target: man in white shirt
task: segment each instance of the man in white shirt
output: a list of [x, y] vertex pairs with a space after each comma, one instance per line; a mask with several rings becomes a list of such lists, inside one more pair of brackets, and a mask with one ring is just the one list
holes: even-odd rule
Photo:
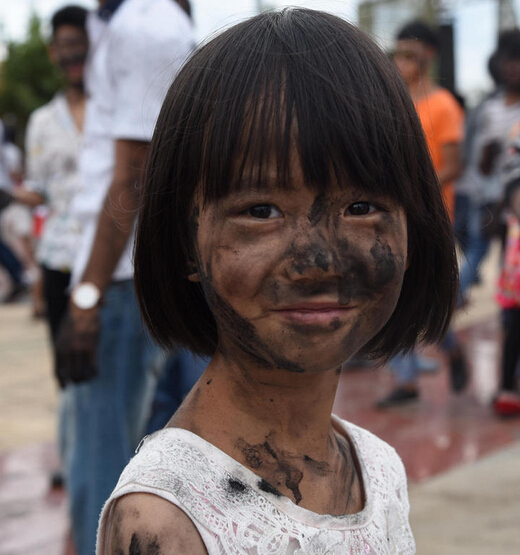
[[69, 360], [69, 376], [78, 383], [73, 384], [76, 432], [75, 446], [67, 478], [70, 497], [74, 539], [79, 555], [93, 555], [98, 517], [102, 506], [115, 485], [120, 473], [132, 455], [141, 434], [149, 399], [153, 365], [158, 353], [144, 332], [133, 290], [132, 250], [134, 221], [138, 202], [138, 185], [147, 154], [147, 149], [164, 96], [174, 75], [193, 46], [192, 28], [188, 18], [174, 0], [104, 0], [88, 22], [91, 50], [86, 83], [88, 95], [80, 169], [84, 185], [83, 193], [74, 201], [74, 212], [84, 229], [83, 239], [77, 253], [72, 275], [71, 318], [61, 337], [64, 356]]

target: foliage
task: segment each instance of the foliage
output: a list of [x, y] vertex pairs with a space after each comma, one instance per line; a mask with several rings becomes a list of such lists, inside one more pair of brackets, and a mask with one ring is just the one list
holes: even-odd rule
[[47, 53], [47, 45], [41, 30], [41, 22], [37, 15], [33, 14], [30, 20], [26, 39], [21, 42], [9, 42], [7, 56], [0, 66], [0, 117], [14, 120], [18, 133], [19, 138], [23, 137], [26, 124], [29, 116], [32, 111], [49, 101], [61, 85], [59, 74], [49, 59]]

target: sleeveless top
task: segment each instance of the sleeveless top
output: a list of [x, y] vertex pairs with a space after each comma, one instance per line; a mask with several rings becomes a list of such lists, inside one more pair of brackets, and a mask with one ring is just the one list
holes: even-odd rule
[[261, 488], [262, 481], [259, 476], [202, 438], [184, 429], [166, 428], [145, 438], [134, 457], [123, 472], [115, 489], [102, 511], [97, 541], [97, 555], [106, 555], [114, 501], [125, 494], [138, 492], [151, 493], [172, 503], [184, 511], [195, 525], [210, 555], [415, 555], [415, 546], [408, 519], [409, 507], [406, 478], [403, 464], [393, 448], [366, 430], [332, 416], [335, 429], [346, 436], [357, 456], [361, 469], [366, 502], [362, 511], [351, 515], [337, 516], [318, 514], [299, 506], [276, 490], [272, 493]]

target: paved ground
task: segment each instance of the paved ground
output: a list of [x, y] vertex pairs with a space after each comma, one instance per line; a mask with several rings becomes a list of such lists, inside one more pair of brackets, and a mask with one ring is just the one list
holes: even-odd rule
[[[428, 352], [439, 360], [440, 369], [437, 373], [421, 377], [421, 401], [409, 407], [382, 412], [372, 409], [373, 402], [391, 387], [391, 376], [387, 369], [353, 368], [343, 373], [335, 407], [337, 413], [372, 430], [395, 446], [405, 463], [410, 480], [411, 519], [419, 555], [518, 555], [520, 551], [520, 419], [502, 421], [494, 417], [489, 408], [489, 402], [496, 388], [500, 330], [497, 310], [492, 300], [493, 262], [491, 258], [484, 284], [474, 290], [472, 308], [460, 317], [457, 324], [459, 336], [467, 346], [473, 381], [467, 392], [457, 398], [449, 390], [445, 362], [441, 354], [431, 348]], [[29, 304], [0, 307], [0, 555], [60, 555], [64, 554], [67, 525], [66, 495], [48, 491], [48, 477], [56, 462], [54, 445], [55, 429], [56, 388], [53, 382], [44, 322], [31, 320]]]

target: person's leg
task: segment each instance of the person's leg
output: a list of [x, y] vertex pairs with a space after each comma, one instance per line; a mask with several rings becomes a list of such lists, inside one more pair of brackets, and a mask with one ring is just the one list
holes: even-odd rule
[[480, 206], [472, 205], [470, 208], [467, 246], [460, 274], [460, 282], [459, 305], [463, 302], [471, 285], [477, 281], [480, 264], [488, 249], [489, 245], [489, 240], [485, 235], [483, 229], [483, 224], [489, 217], [489, 210], [484, 206]]
[[502, 319], [504, 334], [502, 365], [501, 390], [495, 399], [493, 405], [494, 411], [500, 416], [520, 415], [520, 395], [517, 389], [517, 369], [520, 358], [520, 308], [515, 309], [505, 309], [502, 313]]
[[[64, 396], [65, 382], [55, 347], [57, 335], [67, 309], [69, 296], [67, 291], [70, 281], [70, 274], [42, 266], [43, 294], [47, 309], [45, 314], [49, 328], [54, 360], [54, 373], [61, 390], [60, 397]], [[61, 398], [58, 410], [58, 445], [61, 464], [59, 469], [53, 472], [51, 480], [52, 487], [59, 487], [63, 485], [63, 473], [61, 469], [66, 467], [64, 460], [70, 457], [68, 453], [71, 433], [70, 421], [70, 403], [67, 399]]]
[[502, 367], [501, 388], [506, 391], [517, 391], [517, 379], [516, 372], [517, 366], [520, 356], [520, 309], [508, 309], [503, 311], [504, 344], [503, 349]]
[[450, 327], [441, 345], [442, 350], [447, 354], [449, 366], [450, 384], [451, 389], [456, 393], [461, 393], [467, 386], [469, 379], [468, 370], [465, 356], [461, 345], [452, 327]]
[[71, 508], [74, 536], [79, 555], [93, 555], [98, 519], [102, 506], [114, 488], [121, 472], [132, 456], [143, 432], [155, 379], [153, 367], [159, 352], [143, 329], [131, 280], [111, 285], [104, 296], [100, 314], [100, 334], [98, 350], [98, 375], [87, 383], [74, 385], [76, 432], [74, 453], [71, 462], [70, 488]]
[[22, 281], [22, 275], [23, 269], [22, 265], [16, 256], [6, 243], [4, 243], [0, 238], [0, 265], [5, 268], [12, 280], [14, 285], [20, 285]]
[[469, 216], [470, 204], [470, 199], [467, 194], [457, 193], [455, 196], [455, 206], [454, 229], [455, 238], [456, 238], [463, 253], [466, 252], [468, 241]]
[[385, 408], [400, 405], [415, 400], [419, 397], [418, 380], [420, 369], [416, 353], [411, 352], [406, 354], [401, 354], [395, 357], [391, 360], [390, 365], [395, 374], [397, 384], [395, 389], [387, 396], [379, 400], [376, 404], [376, 408]]

